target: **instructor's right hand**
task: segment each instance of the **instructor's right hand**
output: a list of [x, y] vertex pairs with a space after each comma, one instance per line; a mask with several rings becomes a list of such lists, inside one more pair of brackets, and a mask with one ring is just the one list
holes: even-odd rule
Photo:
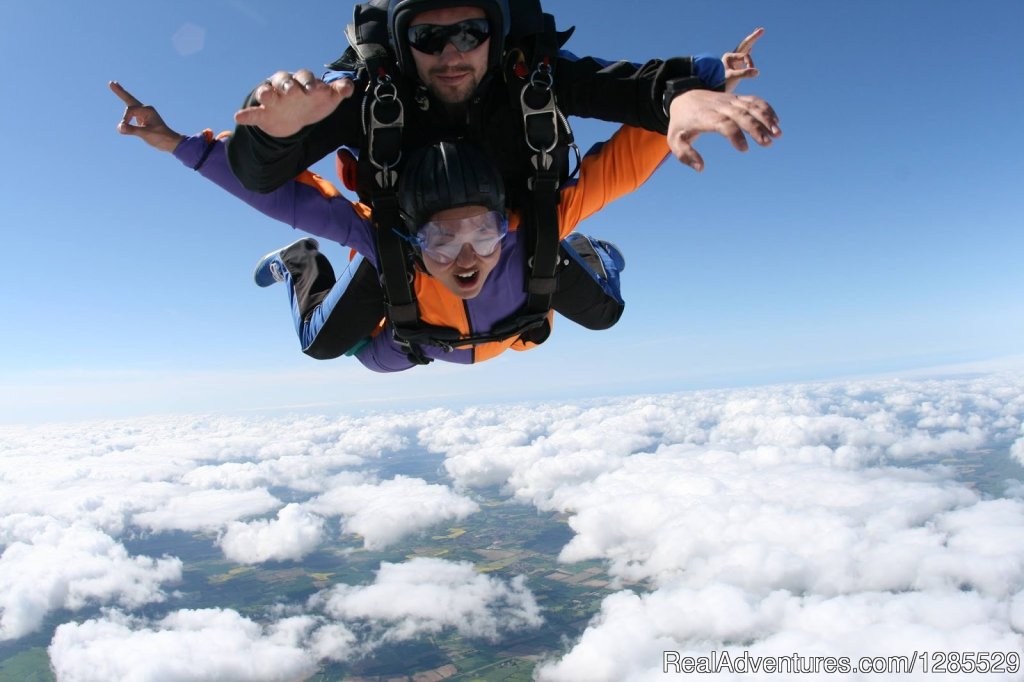
[[294, 73], [279, 71], [254, 90], [252, 97], [253, 104], [236, 112], [234, 118], [237, 124], [257, 127], [272, 137], [284, 138], [295, 134], [308, 125], [321, 121], [333, 112], [341, 102], [354, 92], [354, 82], [347, 78], [327, 83], [315, 77], [311, 71], [303, 69]]

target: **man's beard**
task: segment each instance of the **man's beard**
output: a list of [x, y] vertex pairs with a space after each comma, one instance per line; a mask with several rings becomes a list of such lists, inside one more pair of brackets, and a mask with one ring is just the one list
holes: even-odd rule
[[[430, 72], [431, 84], [430, 91], [450, 113], [461, 113], [465, 111], [469, 102], [477, 88], [478, 83], [474, 77], [473, 69], [469, 67], [463, 68], [446, 68], [436, 69]], [[433, 79], [440, 75], [453, 75], [455, 74], [469, 74], [469, 79], [459, 84], [455, 90]]]

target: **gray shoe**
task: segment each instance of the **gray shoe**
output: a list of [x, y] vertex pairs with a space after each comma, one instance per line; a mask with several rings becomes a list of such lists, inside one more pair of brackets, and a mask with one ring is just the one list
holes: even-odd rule
[[268, 287], [278, 282], [283, 282], [287, 271], [281, 255], [286, 250], [301, 243], [306, 242], [306, 247], [313, 250], [318, 250], [319, 244], [315, 239], [307, 237], [298, 240], [284, 247], [267, 254], [257, 263], [253, 273], [253, 277], [256, 284], [261, 287]]

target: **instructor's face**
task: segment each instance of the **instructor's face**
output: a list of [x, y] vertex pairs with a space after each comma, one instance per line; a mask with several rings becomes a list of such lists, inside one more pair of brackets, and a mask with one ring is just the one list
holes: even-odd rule
[[[457, 106], [467, 103], [487, 71], [490, 38], [471, 51], [459, 52], [451, 42], [446, 44], [441, 54], [435, 55], [421, 52], [414, 48], [410, 50], [421, 82], [444, 104]], [[423, 12], [412, 19], [411, 26], [424, 24], [451, 25], [467, 19], [486, 18], [485, 12], [479, 7], [453, 7]]]

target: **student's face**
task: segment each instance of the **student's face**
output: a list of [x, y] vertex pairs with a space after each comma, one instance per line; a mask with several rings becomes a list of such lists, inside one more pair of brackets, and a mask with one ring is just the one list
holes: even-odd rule
[[[484, 206], [466, 206], [442, 211], [432, 216], [430, 222], [441, 225], [442, 234], [434, 236], [442, 243], [463, 242], [453, 261], [445, 262], [431, 257], [429, 249], [422, 249], [421, 256], [427, 272], [455, 295], [466, 300], [475, 298], [481, 291], [487, 279], [499, 260], [501, 251], [500, 240], [493, 240], [493, 229], [490, 224], [480, 225], [490, 211]], [[490, 255], [480, 256], [473, 244], [491, 245], [496, 242], [496, 246]]]
[[[419, 79], [439, 100], [448, 105], [462, 105], [468, 102], [487, 71], [490, 38], [468, 52], [459, 52], [451, 42], [447, 43], [440, 55], [426, 54], [411, 46], [410, 51], [416, 66]], [[414, 26], [422, 24], [449, 25], [468, 19], [486, 18], [483, 9], [476, 7], [453, 7], [423, 12], [412, 19], [410, 25]]]

